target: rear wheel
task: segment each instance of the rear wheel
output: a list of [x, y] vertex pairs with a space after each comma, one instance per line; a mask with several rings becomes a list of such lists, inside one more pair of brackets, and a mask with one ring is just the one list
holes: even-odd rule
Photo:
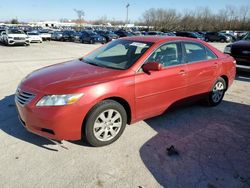
[[92, 109], [87, 116], [84, 127], [85, 131], [84, 132], [84, 137], [89, 144], [96, 147], [100, 146], [104, 146], [110, 144], [115, 141], [120, 137], [124, 130], [127, 122], [127, 115], [125, 110], [123, 106], [119, 103], [115, 101], [111, 100], [106, 100], [99, 103], [95, 106]]
[[212, 90], [209, 94], [208, 96], [207, 103], [210, 106], [215, 106], [221, 103], [222, 100], [224, 96], [226, 89], [226, 83], [224, 79], [220, 77], [215, 83], [213, 86]]
[[224, 43], [225, 41], [226, 40], [222, 38], [221, 40], [220, 38], [220, 42]]

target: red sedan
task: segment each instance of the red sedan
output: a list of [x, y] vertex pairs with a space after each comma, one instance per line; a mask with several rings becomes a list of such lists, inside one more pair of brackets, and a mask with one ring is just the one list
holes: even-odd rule
[[203, 41], [189, 38], [175, 37], [128, 37], [108, 43], [82, 58], [78, 60], [66, 62], [43, 68], [33, 72], [23, 79], [17, 89], [15, 99], [21, 123], [31, 132], [51, 139], [62, 140], [79, 140], [84, 137], [90, 145], [101, 146], [109, 144], [118, 139], [124, 130], [125, 126], [140, 120], [159, 115], [165, 111], [169, 106], [182, 99], [203, 94], [208, 105], [213, 106], [218, 105], [222, 100], [225, 92], [232, 83], [235, 76], [235, 60], [228, 55], [222, 53]]

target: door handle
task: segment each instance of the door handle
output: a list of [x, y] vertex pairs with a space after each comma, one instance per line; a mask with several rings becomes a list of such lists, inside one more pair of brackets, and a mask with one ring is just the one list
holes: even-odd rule
[[180, 70], [179, 73], [181, 75], [185, 75], [186, 73], [186, 71], [184, 70]]

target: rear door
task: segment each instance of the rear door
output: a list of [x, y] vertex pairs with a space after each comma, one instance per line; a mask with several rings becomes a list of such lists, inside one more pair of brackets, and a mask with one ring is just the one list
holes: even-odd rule
[[218, 74], [219, 61], [218, 61], [217, 57], [212, 51], [202, 44], [197, 42], [183, 42], [183, 49], [185, 56], [185, 61], [187, 64], [187, 96], [191, 96], [208, 92], [211, 88], [215, 79], [217, 78]]
[[187, 69], [185, 64], [183, 64], [182, 48], [180, 42], [171, 42], [162, 45], [155, 50], [148, 58], [144, 64], [148, 62], [159, 62], [163, 65], [163, 69], [159, 71], [153, 71], [148, 74], [144, 73], [141, 69], [135, 76], [135, 85], [136, 107], [136, 118], [141, 119], [147, 118], [161, 113], [170, 105], [174, 102], [186, 96], [186, 86], [187, 82], [186, 73]]

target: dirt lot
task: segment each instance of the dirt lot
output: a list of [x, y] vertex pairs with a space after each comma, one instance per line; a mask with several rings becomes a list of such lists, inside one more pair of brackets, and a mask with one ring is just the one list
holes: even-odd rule
[[[220, 188], [246, 188], [250, 186], [250, 76], [244, 73], [238, 74], [232, 87], [227, 92], [223, 102], [218, 107], [210, 108], [195, 104], [176, 109], [172, 109], [160, 116], [143, 121], [127, 127], [121, 138], [113, 144], [102, 148], [92, 148], [81, 142], [71, 142], [63, 141], [62, 147], [46, 139], [27, 132], [19, 123], [13, 99], [13, 95], [18, 84], [23, 77], [32, 71], [41, 67], [60, 62], [80, 57], [84, 54], [97, 47], [98, 45], [79, 44], [75, 43], [47, 42], [41, 44], [33, 44], [29, 47], [10, 47], [0, 46], [0, 160], [0, 187], [98, 187], [141, 187], [145, 188], [160, 187], [181, 188], [185, 187]], [[166, 153], [166, 148], [173, 144], [181, 155], [174, 157], [169, 157]], [[211, 43], [216, 47], [223, 50], [225, 44]]]

